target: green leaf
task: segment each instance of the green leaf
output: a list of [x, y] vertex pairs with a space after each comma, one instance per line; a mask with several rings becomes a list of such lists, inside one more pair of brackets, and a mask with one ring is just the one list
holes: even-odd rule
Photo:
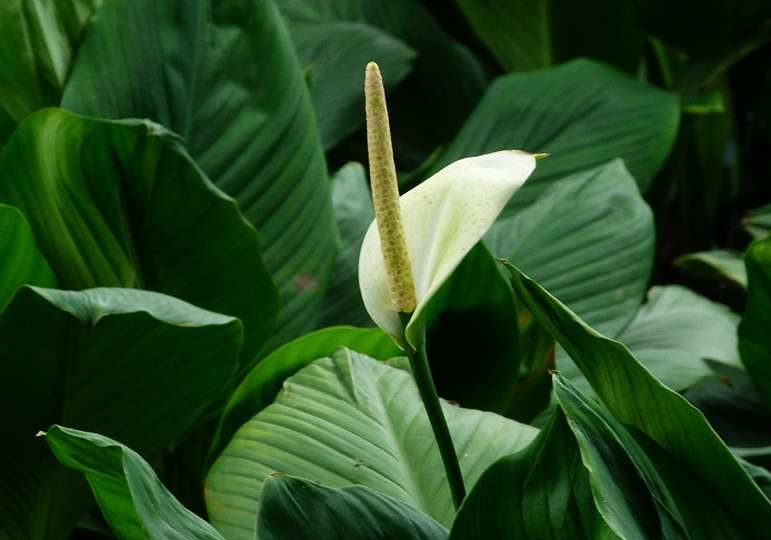
[[459, 158], [504, 149], [519, 148], [535, 152], [548, 152], [551, 156], [541, 163], [531, 179], [508, 206], [509, 214], [535, 199], [554, 182], [570, 174], [601, 165], [620, 156], [643, 191], [664, 162], [675, 139], [679, 120], [679, 104], [675, 95], [656, 89], [597, 62], [581, 59], [555, 67], [531, 73], [505, 75], [494, 81], [467, 122], [434, 168], [436, 170]]
[[210, 452], [216, 457], [230, 440], [238, 429], [257, 413], [272, 403], [286, 379], [318, 358], [330, 357], [342, 346], [382, 361], [403, 354], [390, 337], [377, 328], [367, 329], [341, 326], [323, 329], [305, 335], [279, 347], [264, 358], [246, 376], [230, 397], [223, 410]]
[[[592, 325], [604, 332], [615, 334], [628, 324], [641, 303], [653, 264], [655, 233], [652, 212], [640, 195], [636, 184], [620, 160], [615, 160], [602, 166], [564, 178], [545, 191], [534, 204], [498, 221], [484, 238], [495, 256], [507, 258], [541, 283]], [[550, 161], [551, 157], [539, 164], [533, 176]]]
[[203, 307], [242, 318], [246, 334], [244, 358], [247, 362], [253, 359], [271, 333], [276, 307], [275, 290], [261, 260], [259, 236], [238, 211], [237, 203], [214, 187], [168, 133], [157, 125], [138, 121], [117, 122], [88, 119], [54, 108], [36, 112], [23, 122], [0, 153], [0, 168], [3, 172], [0, 200], [19, 208], [27, 218], [36, 241], [63, 288], [74, 290], [102, 286], [146, 288], [172, 295]]
[[9, 413], [4, 426], [5, 440], [0, 455], [9, 466], [0, 469], [0, 530], [6, 538], [64, 538], [87, 504], [85, 485], [77, 476], [59, 466], [33, 434], [55, 422], [120, 438], [146, 456], [180, 439], [223, 393], [234, 374], [242, 341], [242, 325], [236, 319], [203, 310], [162, 294], [130, 289], [92, 289], [79, 292], [23, 287], [0, 317], [0, 407]]
[[77, 52], [77, 47], [87, 23], [103, 0], [59, 0], [52, 2], [41, 0], [5, 0], [0, 11], [0, 99], [0, 115], [3, 111], [17, 124], [27, 115], [44, 106], [57, 105]]
[[[719, 501], [719, 493], [723, 490], [711, 491], [695, 473], [689, 463], [680, 461], [643, 433], [626, 427], [598, 404], [588, 399], [566, 381], [557, 377], [554, 386], [556, 399], [565, 413], [580, 446], [585, 466], [592, 471], [592, 484], [600, 512], [614, 531], [623, 538], [719, 538], [741, 539], [752, 535]], [[628, 513], [616, 514], [619, 503], [632, 498], [634, 493], [654, 503], [658, 519], [650, 511], [648, 515], [635, 511], [633, 520]], [[629, 482], [631, 476], [645, 485], [615, 493], [613, 487]], [[619, 461], [633, 463], [636, 472], [621, 473], [613, 470]]]
[[298, 540], [330, 540], [344, 538], [351, 540], [389, 540], [393, 539], [416, 540], [444, 540], [448, 531], [429, 517], [398, 500], [363, 486], [351, 486], [340, 488], [329, 488], [317, 483], [285, 475], [268, 477], [265, 482], [261, 509], [257, 525], [257, 537], [261, 540], [284, 540], [290, 538]]
[[338, 227], [341, 237], [341, 248], [337, 258], [330, 285], [325, 296], [320, 317], [319, 326], [327, 326], [345, 324], [360, 326], [372, 326], [373, 324], [363, 304], [358, 284], [358, 263], [361, 246], [365, 233], [374, 219], [374, 211], [366, 173], [360, 163], [348, 163], [332, 177], [332, 198]]
[[101, 435], [54, 425], [44, 435], [47, 443], [60, 462], [66, 466], [84, 474], [105, 517], [116, 535], [120, 538], [135, 540], [222, 540], [222, 536], [208, 523], [181, 505], [159, 480], [150, 465], [138, 454], [126, 446]]
[[744, 228], [755, 238], [763, 238], [768, 236], [771, 231], [771, 204], [768, 204], [749, 212], [743, 220]]
[[[246, 0], [113, 0], [104, 4], [87, 31], [62, 100], [63, 107], [88, 115], [109, 118], [150, 118], [181, 136], [191, 156], [219, 188], [237, 199], [245, 216], [257, 227], [263, 240], [265, 265], [279, 290], [281, 308], [272, 345], [277, 345], [313, 327], [338, 246], [324, 158], [309, 96], [300, 67], [281, 17], [272, 2]], [[237, 257], [220, 259], [231, 264]]]
[[365, 21], [341, 20], [319, 13], [321, 7], [311, 2], [279, 0], [275, 3], [285, 16], [297, 52], [309, 75], [309, 84], [324, 147], [329, 150], [364, 124], [364, 66], [371, 61], [377, 62], [382, 71], [386, 88], [392, 89], [408, 75], [417, 54], [400, 39]]
[[456, 0], [478, 38], [488, 47], [503, 68], [509, 71], [524, 71], [546, 67], [580, 56], [587, 56], [605, 61], [634, 74], [640, 63], [645, 36], [637, 27], [631, 3], [612, 0], [593, 1], [590, 9], [571, 0]]
[[[318, 360], [288, 379], [274, 403], [263, 410], [241, 428], [211, 469], [206, 482], [207, 506], [212, 522], [222, 534], [235, 540], [253, 538], [255, 502], [259, 504], [265, 479], [277, 471], [303, 477], [334, 487], [360, 484], [400, 500], [427, 514], [445, 526], [451, 522], [454, 511], [444, 471], [424, 408], [409, 373], [342, 348], [333, 357]], [[460, 408], [444, 403], [444, 410], [467, 486], [471, 488], [484, 470], [498, 458], [523, 448], [537, 434], [535, 429], [493, 414]]]
[[[341, 0], [331, 3], [326, 0], [278, 0], [277, 4], [293, 29], [301, 25], [292, 35], [303, 58], [303, 45], [310, 27], [314, 33], [326, 31], [325, 45], [331, 51], [352, 38], [340, 33], [340, 29], [367, 28], [371, 39], [362, 45], [357, 55], [366, 59], [354, 68], [354, 58], [336, 58], [329, 76], [335, 78], [336, 100], [343, 93], [361, 99], [363, 69], [368, 60], [377, 60], [387, 39], [393, 49], [397, 43], [401, 43], [402, 67], [407, 59], [405, 45], [416, 54], [410, 72], [401, 82], [395, 92], [390, 92], [388, 98], [397, 162], [402, 170], [418, 166], [438, 146], [447, 142], [461, 126], [483, 92], [486, 83], [482, 67], [466, 47], [448, 34], [419, 0]], [[387, 84], [389, 76], [396, 82], [404, 67], [387, 69], [383, 65]], [[359, 108], [358, 126], [362, 124], [364, 108]]]
[[464, 407], [506, 414], [518, 404], [513, 403], [517, 397], [514, 392], [520, 365], [518, 310], [510, 285], [484, 244], [480, 242], [471, 250], [437, 293], [428, 308], [427, 321], [427, 351], [432, 373], [439, 395]]
[[745, 289], [747, 288], [747, 275], [742, 254], [728, 250], [714, 250], [686, 254], [675, 260], [675, 264], [688, 274], [698, 277], [727, 280]]
[[23, 214], [15, 208], [0, 204], [0, 261], [2, 261], [2, 273], [0, 273], [0, 314], [16, 293], [20, 286], [27, 284], [47, 287], [56, 285], [56, 279], [47, 263], [38, 249], [28, 223]]
[[769, 341], [769, 326], [771, 322], [771, 237], [752, 242], [745, 255], [745, 259], [748, 281], [747, 305], [738, 330], [741, 359], [751, 377], [767, 404], [771, 406], [771, 345]]
[[706, 421], [703, 415], [682, 397], [662, 384], [641, 364], [634, 358], [625, 346], [594, 331], [560, 302], [514, 267], [509, 266], [515, 291], [533, 314], [555, 338], [571, 357], [613, 416], [621, 422], [637, 429], [659, 445], [677, 462], [687, 465], [695, 478], [711, 493], [733, 519], [744, 526], [748, 536], [764, 536], [764, 522], [771, 517], [771, 505], [731, 452]]
[[[563, 540], [611, 538], [606, 525], [596, 510], [589, 482], [589, 473], [582, 463], [575, 437], [571, 432], [562, 411], [556, 410], [538, 436], [527, 448], [518, 453], [503, 457], [486, 470], [464, 501], [452, 526], [450, 539], [493, 538], [541, 539]], [[636, 499], [643, 500], [639, 493], [631, 491], [629, 502], [622, 497], [607, 500], [609, 504], [626, 513], [630, 523], [645, 512], [645, 507], [638, 504], [632, 509], [627, 507]], [[618, 476], [618, 481], [634, 484], [633, 475]], [[618, 472], [630, 472], [619, 468]]]

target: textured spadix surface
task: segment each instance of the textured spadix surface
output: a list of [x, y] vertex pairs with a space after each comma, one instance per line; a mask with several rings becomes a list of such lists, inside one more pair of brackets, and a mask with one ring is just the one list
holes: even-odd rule
[[[514, 149], [459, 160], [449, 165], [407, 193], [400, 197], [402, 216], [415, 285], [417, 305], [406, 332], [407, 341], [414, 342], [418, 319], [428, 302], [474, 245], [483, 237], [513, 194], [520, 188], [535, 168], [535, 157], [531, 154]], [[400, 321], [391, 301], [377, 227], [373, 221], [365, 236], [359, 259], [359, 283], [365, 307], [375, 323], [392, 336], [400, 336]]]

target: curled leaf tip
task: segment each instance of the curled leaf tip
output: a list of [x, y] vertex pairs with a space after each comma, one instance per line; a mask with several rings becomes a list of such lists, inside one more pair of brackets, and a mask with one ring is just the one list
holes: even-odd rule
[[386, 274], [388, 278], [390, 294], [394, 309], [398, 312], [409, 313], [415, 310], [416, 298], [412, 270], [402, 220], [397, 179], [390, 133], [390, 127], [382, 78], [377, 64], [371, 62], [367, 65], [365, 80], [365, 95], [367, 134], [370, 176], [375, 215]]

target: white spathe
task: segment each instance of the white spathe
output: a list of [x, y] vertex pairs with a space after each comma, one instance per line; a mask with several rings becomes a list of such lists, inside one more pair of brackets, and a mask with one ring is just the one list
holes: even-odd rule
[[[486, 233], [511, 197], [525, 182], [537, 165], [534, 154], [516, 150], [507, 150], [459, 160], [451, 164], [400, 197], [400, 205], [416, 291], [417, 305], [405, 332], [407, 341], [415, 347], [415, 325], [432, 296], [437, 292], [465, 256]], [[364, 238], [359, 259], [359, 283], [364, 305], [373, 321], [383, 330], [401, 341], [401, 326], [398, 314], [393, 308], [376, 224], [373, 220]]]

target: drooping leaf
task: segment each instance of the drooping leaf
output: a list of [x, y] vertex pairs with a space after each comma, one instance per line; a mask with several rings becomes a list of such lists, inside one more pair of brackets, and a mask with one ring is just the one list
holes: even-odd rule
[[0, 314], [16, 293], [20, 286], [27, 284], [48, 287], [56, 285], [56, 279], [47, 263], [38, 250], [36, 243], [27, 221], [22, 213], [15, 208], [0, 203], [0, 261], [2, 261], [2, 271], [0, 275]]
[[325, 296], [320, 315], [319, 326], [328, 326], [346, 324], [361, 326], [369, 326], [373, 324], [364, 307], [358, 285], [358, 264], [361, 245], [367, 230], [374, 219], [374, 211], [366, 173], [363, 167], [357, 163], [349, 163], [339, 170], [332, 178], [332, 198], [338, 227], [341, 237], [341, 248], [336, 261], [330, 284]]
[[261, 509], [257, 524], [256, 538], [263, 540], [283, 540], [291, 538], [298, 540], [335, 540], [341, 538], [353, 540], [442, 540], [447, 538], [447, 530], [432, 519], [403, 502], [363, 486], [357, 485], [340, 488], [329, 488], [317, 483], [285, 475], [277, 475], [266, 479], [263, 493]]
[[[423, 324], [424, 313], [431, 300], [470, 250], [480, 241], [514, 193], [523, 185], [536, 167], [535, 156], [522, 151], [510, 150], [460, 160], [448, 166], [400, 197], [402, 219], [414, 280], [417, 304], [404, 333], [405, 339], [415, 347]], [[391, 299], [388, 279], [385, 268], [377, 224], [373, 222], [365, 235], [359, 259], [359, 283], [364, 304], [371, 318], [378, 326], [398, 340], [402, 340], [402, 325]]]
[[238, 429], [257, 413], [272, 403], [286, 379], [319, 358], [331, 357], [340, 347], [345, 347], [376, 359], [385, 361], [403, 353], [390, 337], [379, 329], [367, 329], [341, 326], [322, 329], [308, 334], [285, 344], [272, 352], [264, 358], [249, 372], [230, 397], [223, 410], [212, 446], [214, 457], [219, 454]]
[[101, 286], [132, 287], [156, 290], [218, 312], [240, 317], [245, 328], [244, 360], [251, 361], [271, 333], [276, 307], [275, 290], [263, 265], [258, 235], [239, 212], [236, 203], [213, 186], [167, 131], [156, 125], [139, 121], [106, 121], [83, 118], [58, 109], [47, 109], [28, 116], [0, 152], [0, 169], [4, 172], [0, 188], [0, 200], [19, 208], [28, 220], [37, 245], [55, 273], [61, 287], [74, 290]]
[[771, 407], [771, 344], [769, 340], [769, 330], [771, 326], [771, 237], [752, 242], [745, 255], [745, 259], [748, 281], [747, 305], [739, 327], [739, 347], [741, 359], [754, 383], [767, 403]]
[[109, 118], [149, 118], [180, 135], [194, 160], [219, 188], [238, 200], [243, 214], [260, 230], [266, 266], [280, 292], [280, 310], [274, 346], [313, 327], [336, 253], [337, 240], [324, 159], [308, 92], [287, 31], [273, 2], [248, 0], [113, 0], [105, 3], [87, 31], [62, 100], [63, 107], [88, 115]]
[[[330, 358], [318, 360], [288, 379], [274, 403], [260, 412], [240, 429], [210, 470], [206, 483], [207, 507], [212, 522], [223, 535], [234, 540], [254, 538], [254, 505], [259, 502], [266, 477], [278, 472], [304, 477], [332, 487], [360, 484], [400, 500], [427, 514], [445, 526], [452, 521], [453, 509], [447, 481], [423, 405], [409, 373], [343, 349]], [[521, 449], [537, 434], [535, 429], [493, 414], [460, 408], [444, 403], [444, 409], [467, 486], [470, 490], [481, 473], [498, 458]]]
[[138, 454], [126, 446], [101, 435], [54, 425], [44, 434], [46, 442], [62, 464], [84, 474], [108, 523], [119, 538], [135, 540], [223, 540], [222, 536], [208, 523], [181, 505], [159, 480], [150, 465]]
[[674, 263], [689, 274], [699, 277], [727, 280], [736, 284], [746, 290], [747, 285], [747, 276], [742, 254], [728, 250], [714, 250], [687, 254], [680, 257]]
[[[661, 538], [668, 539], [717, 537], [737, 540], [751, 536], [752, 527], [745, 527], [719, 500], [722, 492], [707, 487], [693, 470], [690, 463], [679, 460], [642, 432], [628, 428], [601, 406], [584, 396], [567, 381], [558, 377], [554, 385], [555, 395], [579, 443], [585, 465], [592, 471], [592, 487], [597, 496], [598, 508], [613, 530], [623, 538]], [[630, 493], [613, 493], [613, 485], [628, 481], [630, 477], [636, 477], [638, 485], [641, 478], [645, 485], [636, 487], [637, 495], [653, 502], [658, 518], [652, 514], [645, 516], [636, 511], [632, 520], [627, 513], [616, 515], [615, 510], [624, 499], [630, 499]], [[637, 471], [624, 473], [612, 472], [620, 460], [632, 464]]]
[[178, 440], [224, 391], [236, 370], [243, 333], [239, 320], [210, 312], [161, 294], [130, 289], [94, 289], [78, 292], [24, 287], [0, 316], [0, 408], [9, 412], [4, 425], [5, 440], [0, 453], [6, 466], [0, 469], [0, 530], [4, 537], [32, 539], [62, 538], [74, 525], [87, 502], [85, 484], [73, 473], [60, 466], [34, 434], [56, 422], [122, 439], [146, 456]]
[[[541, 283], [589, 323], [600, 330], [614, 335], [628, 324], [642, 301], [653, 264], [655, 233], [652, 212], [640, 195], [636, 184], [619, 159], [597, 168], [566, 177], [545, 191], [534, 204], [496, 222], [484, 239], [495, 256], [508, 259]], [[538, 165], [548, 166], [550, 157]]]
[[62, 90], [68, 78], [85, 26], [95, 11], [101, 4], [103, 0], [58, 0], [54, 2], [42, 0], [6, 0], [0, 8], [0, 95], [0, 116], [4, 111], [13, 122], [18, 123], [26, 116], [38, 109], [58, 104]]
[[[409, 73], [388, 97], [393, 129], [396, 160], [401, 169], [410, 169], [422, 163], [436, 147], [447, 142], [461, 126], [483, 92], [486, 80], [481, 65], [465, 46], [451, 37], [418, 0], [341, 0], [334, 2], [323, 0], [278, 0], [281, 11], [290, 22], [290, 28], [301, 22], [303, 35], [312, 27], [314, 33], [325, 33], [330, 49], [349, 39], [340, 33], [341, 28], [350, 28], [351, 23], [368, 28], [371, 37], [379, 35], [379, 39], [363, 43], [356, 55], [368, 55], [349, 76], [349, 59], [341, 57], [332, 68], [336, 83], [336, 92], [361, 98], [363, 68], [367, 61], [377, 59], [382, 52], [382, 46], [385, 35], [391, 43], [400, 42], [410, 48], [416, 55]], [[397, 78], [400, 70], [391, 73], [383, 66], [387, 84], [389, 77]], [[299, 32], [292, 32], [294, 38], [307, 39]], [[359, 111], [358, 125], [362, 125], [363, 114]]]
[[715, 498], [732, 521], [742, 526], [748, 536], [763, 536], [763, 522], [771, 517], [771, 505], [735, 457], [706, 421], [703, 415], [680, 395], [663, 385], [642, 365], [634, 358], [625, 346], [594, 331], [560, 302], [514, 267], [509, 266], [515, 291], [533, 314], [547, 329], [567, 352], [603, 402], [616, 419], [638, 430], [657, 444], [677, 463], [687, 464], [690, 472]]
[[526, 187], [514, 198], [507, 209], [508, 215], [535, 199], [551, 184], [567, 175], [604, 164], [614, 158], [621, 157], [643, 192], [664, 162], [675, 139], [679, 120], [679, 104], [675, 95], [653, 88], [598, 62], [580, 59], [559, 66], [530, 73], [505, 75], [493, 82], [463, 128], [434, 167], [434, 171], [459, 158], [510, 148], [520, 148], [535, 152], [548, 152], [551, 156], [541, 164]]
[[[562, 412], [557, 410], [533, 442], [521, 452], [502, 458], [485, 471], [464, 501], [452, 526], [450, 539], [490, 538], [545, 539], [559, 540], [611, 538], [604, 521], [597, 512], [589, 482], [589, 473], [582, 463], [575, 437], [571, 432]], [[623, 497], [610, 499], [606, 502], [626, 514], [630, 525], [643, 517], [646, 510], [644, 505], [638, 504], [629, 509], [632, 502], [646, 501], [639, 492], [629, 491], [629, 501]], [[627, 474], [616, 477], [618, 482], [634, 485], [634, 477], [620, 463], [617, 472], [622, 471]]]

